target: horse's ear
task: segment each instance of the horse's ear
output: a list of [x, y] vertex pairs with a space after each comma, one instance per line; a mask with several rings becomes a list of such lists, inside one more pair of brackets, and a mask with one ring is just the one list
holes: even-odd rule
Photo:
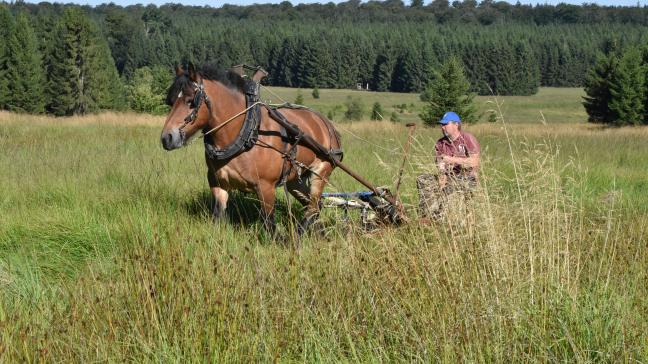
[[177, 77], [184, 75], [184, 71], [183, 67], [179, 64], [178, 63], [175, 67], [175, 73]]
[[194, 82], [198, 82], [200, 81], [199, 76], [193, 64], [193, 63], [190, 62], [188, 66], [189, 79]]

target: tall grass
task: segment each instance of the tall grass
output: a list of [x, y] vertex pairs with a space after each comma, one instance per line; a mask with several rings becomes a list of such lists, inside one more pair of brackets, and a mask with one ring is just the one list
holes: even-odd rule
[[[450, 217], [443, 225], [409, 225], [367, 234], [344, 222], [338, 211], [325, 212], [325, 234], [307, 237], [298, 249], [263, 238], [251, 198], [235, 193], [230, 225], [213, 225], [209, 218], [209, 199], [200, 147], [165, 153], [158, 146], [159, 127], [136, 123], [120, 124], [119, 119], [137, 120], [134, 115], [113, 115], [102, 119], [16, 121], [10, 116], [0, 123], [0, 186], [0, 361], [221, 362], [279, 361], [416, 361], [499, 361], [645, 361], [648, 357], [648, 308], [645, 191], [640, 161], [645, 160], [644, 129], [593, 130], [579, 125], [554, 126], [482, 125], [471, 128], [483, 144], [482, 188], [470, 213]], [[387, 123], [362, 122], [343, 126], [347, 163], [378, 184], [392, 185], [405, 135], [404, 127]], [[414, 174], [430, 169], [437, 130], [419, 130], [402, 195], [415, 216]], [[338, 170], [332, 182], [343, 190], [359, 188]], [[285, 201], [280, 200], [280, 222], [286, 226]], [[620, 145], [606, 154], [599, 150], [608, 144]]]

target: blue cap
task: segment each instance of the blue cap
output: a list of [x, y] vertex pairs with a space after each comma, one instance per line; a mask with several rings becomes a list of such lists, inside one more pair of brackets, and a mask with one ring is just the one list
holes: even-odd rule
[[454, 112], [446, 112], [443, 116], [438, 122], [439, 124], [446, 125], [450, 122], [461, 123], [461, 121], [459, 115]]

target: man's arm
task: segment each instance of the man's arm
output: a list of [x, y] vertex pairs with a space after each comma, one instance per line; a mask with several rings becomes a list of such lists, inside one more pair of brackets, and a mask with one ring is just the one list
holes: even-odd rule
[[447, 164], [454, 164], [472, 168], [478, 168], [480, 163], [480, 158], [479, 154], [472, 154], [468, 157], [461, 157], [443, 156], [441, 161]]

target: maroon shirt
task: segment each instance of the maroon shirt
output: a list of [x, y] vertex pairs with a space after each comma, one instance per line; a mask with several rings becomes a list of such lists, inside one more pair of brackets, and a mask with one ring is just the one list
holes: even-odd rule
[[[466, 132], [460, 131], [460, 136], [452, 142], [445, 136], [437, 141], [435, 147], [437, 164], [440, 162], [443, 156], [459, 157], [468, 157], [480, 153], [480, 146], [475, 137], [471, 134]], [[462, 166], [458, 164], [448, 164], [445, 169], [447, 175], [456, 177], [461, 176], [477, 178], [477, 172], [472, 168]]]

